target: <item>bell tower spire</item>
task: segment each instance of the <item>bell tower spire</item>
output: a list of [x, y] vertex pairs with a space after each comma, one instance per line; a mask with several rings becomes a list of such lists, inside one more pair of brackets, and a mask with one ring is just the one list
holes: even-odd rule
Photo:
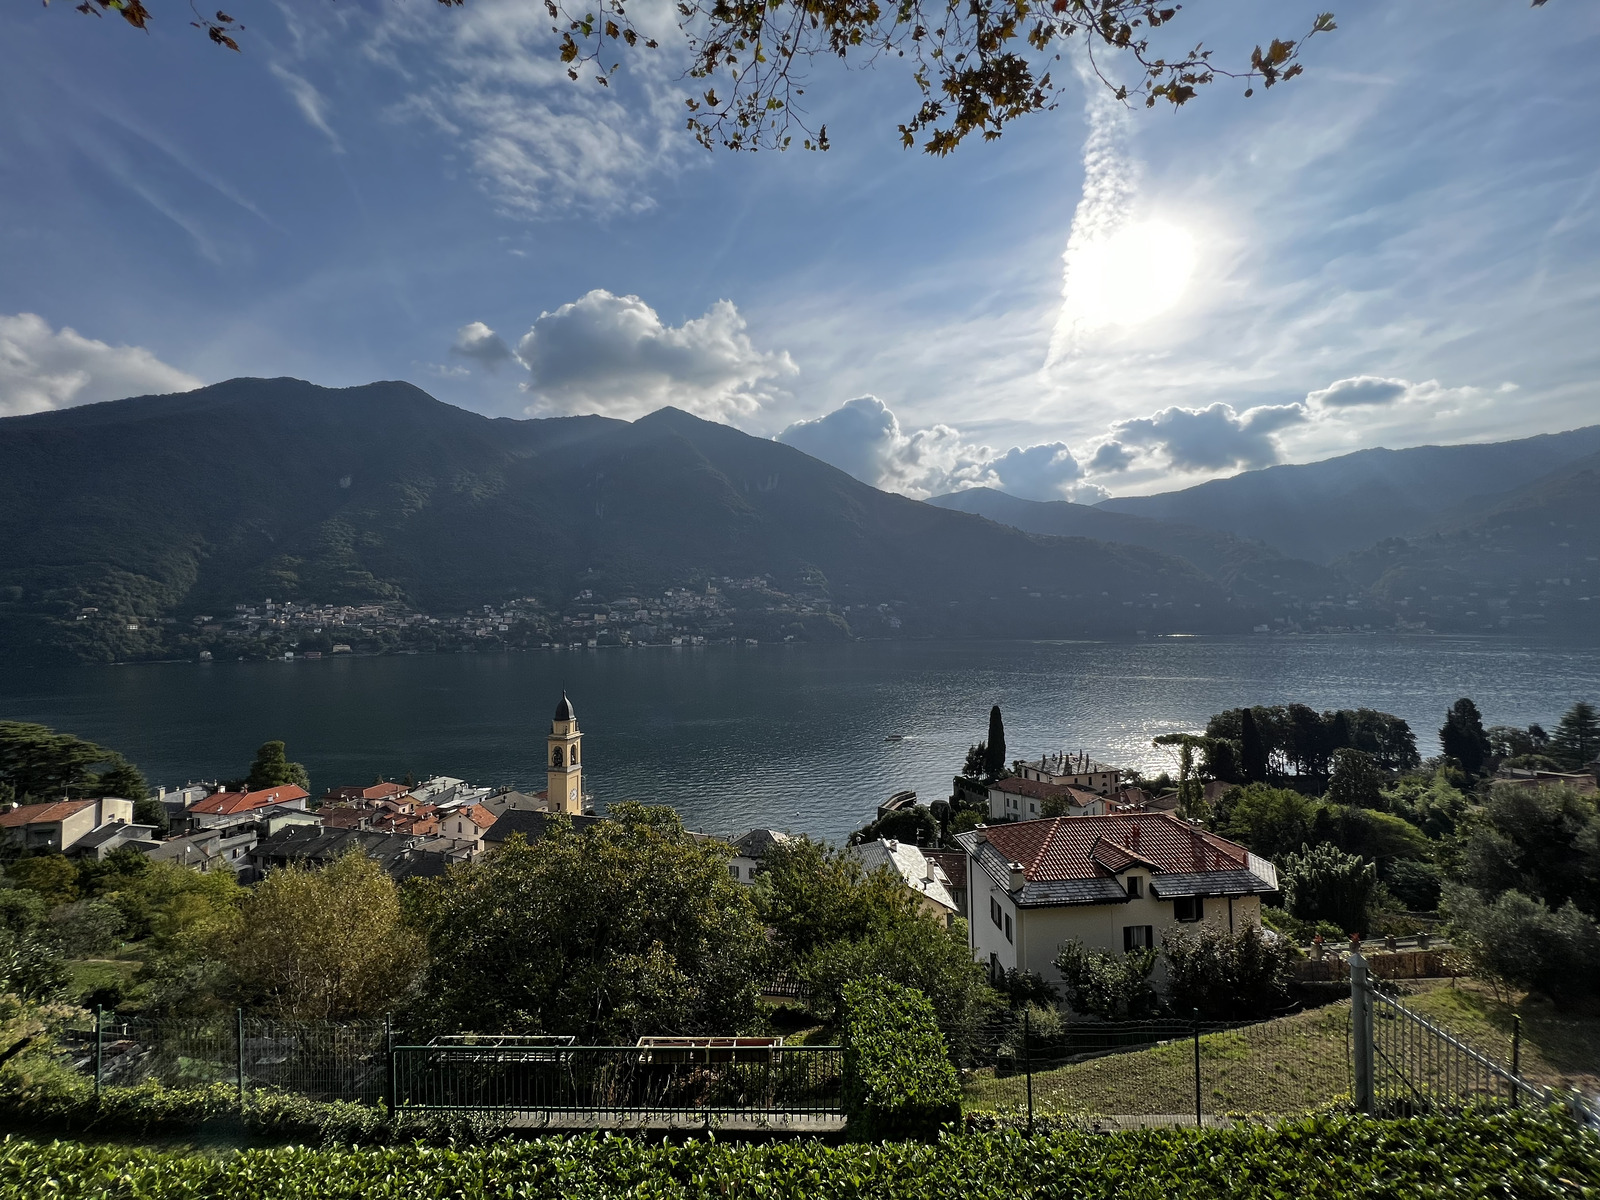
[[582, 738], [572, 705], [563, 691], [562, 699], [555, 712], [547, 742], [547, 797], [549, 811], [580, 815], [583, 811], [582, 771], [580, 754]]

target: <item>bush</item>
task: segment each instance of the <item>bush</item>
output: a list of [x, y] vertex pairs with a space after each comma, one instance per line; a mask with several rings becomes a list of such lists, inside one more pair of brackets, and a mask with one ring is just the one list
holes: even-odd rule
[[845, 1018], [843, 1023], [844, 1073], [844, 1103], [850, 1135], [857, 1140], [933, 1139], [943, 1124], [960, 1119], [962, 1093], [929, 999], [916, 990], [880, 980], [852, 983], [844, 989]]
[[1076, 1012], [1111, 1020], [1143, 1019], [1154, 1015], [1160, 1010], [1160, 1000], [1150, 980], [1158, 953], [1153, 949], [1120, 953], [1090, 950], [1077, 940], [1062, 945], [1055, 961], [1056, 969], [1060, 972], [1067, 1001]]
[[1235, 934], [1207, 923], [1193, 931], [1171, 931], [1163, 937], [1163, 950], [1169, 966], [1168, 991], [1170, 1005], [1179, 1015], [1198, 1010], [1202, 1016], [1215, 1019], [1266, 1015], [1282, 1007], [1287, 998], [1286, 986], [1295, 950], [1285, 942], [1268, 936], [1259, 926], [1249, 925]]
[[1383, 871], [1383, 883], [1398, 901], [1410, 912], [1431, 912], [1437, 909], [1441, 898], [1442, 878], [1438, 868], [1431, 864], [1400, 859], [1387, 862]]
[[1291, 915], [1303, 921], [1332, 921], [1346, 933], [1367, 933], [1371, 902], [1376, 883], [1375, 867], [1356, 855], [1348, 854], [1329, 844], [1320, 844], [1314, 847], [1303, 846], [1300, 853], [1286, 856], [1281, 880], [1287, 908]]
[[1319, 1115], [1273, 1125], [1242, 1122], [1227, 1130], [1150, 1129], [1107, 1135], [1068, 1128], [1028, 1139], [1011, 1130], [948, 1137], [935, 1147], [913, 1144], [830, 1146], [813, 1139], [752, 1144], [695, 1138], [682, 1142], [608, 1136], [560, 1137], [451, 1149], [406, 1145], [383, 1149], [257, 1149], [234, 1154], [176, 1154], [118, 1146], [8, 1140], [0, 1143], [0, 1190], [19, 1197], [138, 1197], [144, 1200], [227, 1197], [255, 1200], [333, 1200], [337, 1197], [650, 1197], [654, 1200], [699, 1200], [703, 1197], [761, 1197], [765, 1200], [819, 1200], [824, 1197], [1229, 1197], [1241, 1200], [1295, 1195], [1337, 1200], [1385, 1196], [1416, 1198], [1589, 1196], [1600, 1179], [1600, 1142], [1566, 1113], [1525, 1111], [1379, 1120], [1343, 1115]]
[[42, 1001], [57, 997], [64, 991], [68, 978], [67, 969], [51, 947], [35, 935], [15, 933], [0, 927], [0, 993], [12, 993], [26, 1000]]
[[70, 959], [86, 958], [115, 948], [124, 926], [123, 916], [116, 906], [101, 900], [82, 900], [58, 907], [50, 913], [48, 920], [50, 935], [64, 956]]
[[1517, 891], [1506, 892], [1488, 904], [1468, 888], [1452, 888], [1446, 897], [1454, 929], [1468, 947], [1477, 972], [1520, 989], [1540, 993], [1562, 1006], [1589, 1001], [1600, 991], [1600, 926], [1569, 902], [1557, 911]]

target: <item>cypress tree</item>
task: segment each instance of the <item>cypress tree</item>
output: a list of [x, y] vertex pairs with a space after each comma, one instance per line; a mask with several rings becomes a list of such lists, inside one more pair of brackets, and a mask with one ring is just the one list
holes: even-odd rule
[[1600, 716], [1593, 705], [1581, 700], [1572, 706], [1562, 718], [1550, 740], [1551, 755], [1570, 769], [1579, 770], [1593, 760], [1600, 751]]
[[1490, 753], [1488, 738], [1478, 709], [1470, 698], [1460, 698], [1451, 708], [1439, 733], [1443, 753], [1459, 762], [1469, 781], [1479, 776]]
[[1006, 747], [1002, 716], [999, 706], [995, 705], [990, 709], [988, 737], [985, 746], [985, 767], [987, 775], [991, 778], [998, 778], [1006, 769]]
[[1246, 784], [1267, 781], [1267, 763], [1265, 750], [1252, 709], [1246, 706], [1240, 710], [1241, 736], [1241, 770]]

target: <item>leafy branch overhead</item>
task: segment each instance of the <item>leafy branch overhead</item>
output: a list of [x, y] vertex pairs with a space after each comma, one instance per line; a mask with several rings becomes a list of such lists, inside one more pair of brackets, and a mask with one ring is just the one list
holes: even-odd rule
[[[1205, 46], [1166, 46], [1165, 28], [1179, 17], [1183, 5], [1155, 0], [762, 0], [675, 0], [675, 18], [688, 58], [687, 130], [704, 146], [744, 150], [790, 147], [797, 135], [805, 149], [828, 149], [827, 125], [811, 128], [803, 106], [809, 67], [818, 58], [859, 65], [903, 60], [921, 96], [917, 109], [898, 127], [904, 145], [945, 156], [973, 134], [992, 141], [1015, 119], [1055, 106], [1064, 85], [1054, 74], [1066, 53], [1078, 45], [1089, 70], [1123, 103], [1184, 105], [1217, 78], [1242, 81], [1247, 96], [1301, 74], [1300, 52], [1311, 37], [1335, 29], [1332, 13], [1319, 13], [1296, 39], [1273, 37], [1232, 68], [1219, 65]], [[597, 0], [595, 8], [580, 8], [563, 0], [543, 0], [558, 42], [558, 55], [574, 82], [591, 69], [594, 81], [607, 87], [627, 54], [660, 49], [660, 42], [638, 27], [628, 9], [631, 0]], [[151, 17], [141, 0], [84, 0], [77, 10], [97, 15], [114, 10], [136, 28], [146, 28]], [[214, 42], [237, 51], [237, 21], [221, 12], [191, 21]], [[466, 0], [437, 0], [447, 7], [461, 7]]]

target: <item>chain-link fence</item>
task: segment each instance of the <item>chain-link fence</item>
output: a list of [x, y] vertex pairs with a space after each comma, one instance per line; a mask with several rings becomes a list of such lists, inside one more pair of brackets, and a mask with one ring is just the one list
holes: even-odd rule
[[1351, 1091], [1348, 1002], [1255, 1023], [1223, 1023], [1173, 1019], [1115, 1022], [1061, 1019], [1057, 1014], [1036, 1009], [1007, 1012], [990, 1021], [977, 1039], [977, 1065], [964, 1076], [968, 1107], [1023, 1112], [1183, 1119], [1192, 1122], [1241, 1113], [1283, 1115], [1308, 1111]]

